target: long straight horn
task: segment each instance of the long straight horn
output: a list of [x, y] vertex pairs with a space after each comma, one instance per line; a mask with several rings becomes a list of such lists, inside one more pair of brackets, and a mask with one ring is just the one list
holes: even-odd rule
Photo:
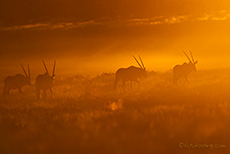
[[41, 60], [43, 61], [44, 68], [45, 66], [46, 73], [48, 73], [48, 70], [44, 61], [45, 60]]
[[23, 65], [21, 63], [21, 66], [26, 76], [27, 78], [28, 76], [25, 70]]
[[28, 65], [28, 77], [31, 78], [31, 76], [29, 64]]
[[190, 53], [193, 63], [195, 63], [192, 52], [190, 50]]
[[191, 63], [192, 61], [191, 60], [185, 52], [183, 51], [186, 56], [189, 60]]
[[142, 60], [140, 56], [139, 55], [140, 62], [141, 60], [142, 68], [145, 69], [145, 67]]
[[56, 62], [56, 60], [54, 60], [53, 73], [52, 75], [54, 78], [55, 74]]
[[133, 56], [136, 61], [140, 67], [141, 69], [142, 67], [138, 61], [135, 57], [136, 56]]

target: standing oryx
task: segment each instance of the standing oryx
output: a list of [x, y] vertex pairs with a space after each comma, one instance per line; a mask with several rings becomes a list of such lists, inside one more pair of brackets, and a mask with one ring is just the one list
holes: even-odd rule
[[28, 64], [28, 75], [25, 70], [25, 69], [22, 64], [21, 66], [25, 74], [25, 76], [21, 74], [17, 74], [14, 76], [9, 76], [5, 78], [4, 83], [3, 97], [9, 96], [10, 90], [13, 89], [18, 89], [18, 92], [21, 93], [22, 93], [22, 88], [27, 85], [31, 85], [31, 81], [30, 68]]
[[52, 91], [53, 83], [55, 76], [55, 72], [56, 62], [54, 59], [54, 63], [52, 75], [49, 75], [49, 73], [45, 63], [43, 59], [43, 64], [45, 68], [46, 72], [44, 74], [40, 74], [36, 77], [35, 84], [37, 96], [37, 99], [40, 99], [40, 91], [42, 90], [44, 93], [44, 97], [45, 99], [47, 95], [46, 94], [46, 90], [50, 90], [52, 96]]
[[140, 81], [139, 83], [138, 78], [142, 77], [146, 77], [147, 76], [146, 73], [146, 68], [145, 68], [142, 60], [140, 56], [139, 57], [141, 64], [139, 63], [137, 59], [133, 56], [136, 61], [140, 67], [140, 68], [132, 66], [131, 66], [127, 68], [121, 68], [117, 70], [116, 74], [116, 78], [114, 84], [114, 86], [113, 86], [116, 91], [116, 89], [117, 85], [120, 80], [122, 80], [122, 85], [124, 92], [125, 90], [125, 83], [128, 81], [130, 81], [131, 85], [131, 89], [132, 87], [132, 82], [137, 82], [139, 87], [138, 88], [139, 90], [140, 86]]
[[190, 63], [185, 63], [181, 65], [176, 65], [173, 69], [173, 82], [175, 85], [180, 78], [184, 78], [186, 82], [189, 82], [188, 77], [188, 75], [194, 71], [197, 71], [196, 66], [196, 65], [198, 61], [194, 61], [194, 59], [191, 51], [190, 50], [191, 60], [188, 55], [183, 51], [186, 57], [188, 58], [189, 62]]

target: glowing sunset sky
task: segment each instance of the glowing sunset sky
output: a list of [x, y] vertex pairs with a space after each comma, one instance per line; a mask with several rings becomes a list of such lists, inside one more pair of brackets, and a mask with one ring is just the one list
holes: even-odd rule
[[125, 67], [131, 65], [136, 65], [131, 55], [140, 54], [144, 59], [146, 66], [150, 70], [169, 70], [176, 64], [182, 63], [187, 60], [182, 53], [182, 50], [188, 51], [192, 50], [196, 59], [199, 61], [198, 68], [202, 69], [209, 68], [230, 67], [230, 65], [225, 62], [228, 58], [230, 49], [229, 45], [230, 35], [230, 2], [226, 0], [130, 0], [38, 0], [34, 1], [22, 0], [8, 0], [0, 2], [0, 41], [1, 67], [17, 65], [24, 61], [32, 63], [36, 65], [43, 59], [56, 59], [64, 65], [60, 66], [64, 70], [84, 72], [84, 70], [90, 71], [93, 68], [102, 71], [113, 71], [119, 67]]

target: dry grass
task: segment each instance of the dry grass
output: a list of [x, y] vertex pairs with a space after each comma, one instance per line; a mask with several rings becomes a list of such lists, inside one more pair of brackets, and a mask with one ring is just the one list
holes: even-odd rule
[[[50, 154], [76, 153], [123, 154], [139, 154], [193, 153], [229, 153], [230, 134], [229, 130], [230, 126], [230, 72], [226, 70], [224, 71], [200, 71], [191, 75], [191, 83], [187, 85], [172, 86], [171, 81], [171, 72], [161, 74], [149, 73], [148, 78], [141, 80], [141, 91], [123, 92], [120, 87], [116, 93], [112, 89], [114, 75], [105, 73], [94, 78], [90, 78], [81, 76], [61, 77], [57, 78], [54, 89], [54, 96], [46, 100], [36, 101], [33, 87], [26, 87], [24, 90], [24, 96], [19, 96], [17, 93], [13, 92], [10, 99], [5, 100], [0, 97], [0, 154], [32, 153], [37, 154], [41, 153]], [[222, 144], [227, 146], [219, 149], [201, 148], [179, 148], [179, 142], [188, 143], [193, 143]]]

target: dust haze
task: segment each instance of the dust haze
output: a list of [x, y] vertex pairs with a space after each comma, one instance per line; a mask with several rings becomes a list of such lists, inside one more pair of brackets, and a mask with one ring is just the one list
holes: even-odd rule
[[229, 64], [224, 62], [228, 54], [229, 47], [228, 42], [229, 38], [228, 21], [219, 22], [215, 21], [206, 21], [204, 22], [199, 21], [195, 22], [172, 24], [158, 26], [160, 25], [120, 25], [117, 27], [111, 27], [107, 25], [103, 25], [95, 26], [91, 25], [88, 27], [76, 28], [68, 30], [63, 29], [49, 30], [34, 29], [30, 30], [21, 30], [1, 31], [1, 66], [14, 66], [23, 63], [32, 63], [36, 69], [39, 65], [39, 62], [43, 59], [58, 59], [61, 71], [67, 70], [74, 73], [83, 72], [91, 74], [91, 72], [97, 73], [102, 72], [113, 72], [122, 65], [127, 66], [135, 64], [131, 56], [136, 54], [141, 55], [145, 61], [146, 65], [149, 70], [161, 71], [166, 71], [172, 68], [178, 62], [182, 63], [187, 60], [182, 53], [183, 50], [190, 50], [194, 52], [194, 56], [199, 60], [199, 69], [206, 69], [229, 68]]
[[[97, 2], [89, 1], [76, 1], [68, 0], [68, 2], [59, 1], [55, 2], [51, 0], [47, 1], [40, 0], [36, 2], [30, 2], [20, 0], [12, 1], [2, 2], [1, 14], [5, 15], [2, 19], [0, 26], [1, 66], [14, 66], [22, 63], [31, 63], [44, 59], [56, 59], [61, 63], [60, 67], [61, 71], [76, 72], [98, 73], [103, 72], [113, 72], [122, 65], [127, 66], [133, 64], [131, 56], [135, 54], [142, 55], [149, 70], [164, 71], [171, 69], [176, 62], [184, 62], [185, 60], [181, 50], [192, 50], [199, 61], [199, 69], [228, 68], [230, 64], [223, 62], [228, 55], [229, 46], [228, 44], [229, 36], [229, 17], [228, 2], [223, 0], [210, 2], [205, 0], [199, 2], [189, 1], [168, 1], [170, 0], [149, 2], [145, 1], [141, 2], [137, 1], [130, 2], [129, 0], [122, 2], [118, 0], [105, 1], [101, 0]], [[40, 67], [37, 62], [33, 68]], [[10, 12], [8, 8], [12, 8]]]
[[198, 1], [190, 0], [96, 0], [39, 0], [35, 1], [17, 0], [0, 1], [0, 114], [0, 153], [39, 153], [49, 154], [76, 153], [125, 154], [182, 153], [229, 153], [230, 85], [229, 41], [230, 37], [230, 2], [223, 0], [202, 0]]

